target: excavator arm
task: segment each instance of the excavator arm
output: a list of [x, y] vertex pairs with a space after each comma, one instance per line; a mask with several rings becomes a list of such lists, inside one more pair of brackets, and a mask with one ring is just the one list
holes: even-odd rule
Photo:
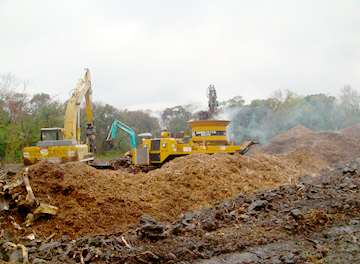
[[214, 85], [209, 85], [209, 86], [207, 90], [207, 96], [209, 100], [208, 102], [210, 118], [214, 115], [216, 110], [218, 106], [218, 104], [216, 92]]
[[64, 139], [72, 140], [75, 139], [80, 143], [80, 127], [79, 108], [82, 101], [85, 96], [86, 102], [86, 117], [87, 115], [86, 140], [90, 151], [93, 152], [95, 148], [95, 138], [96, 136], [95, 127], [92, 120], [92, 100], [91, 95], [92, 95], [90, 71], [86, 68], [86, 72], [84, 78], [80, 79], [76, 87], [73, 91], [71, 97], [68, 101], [66, 110], [65, 114], [64, 131]]
[[211, 119], [214, 115], [216, 111], [219, 104], [217, 100], [216, 90], [215, 89], [214, 85], [209, 85], [209, 87], [207, 89], [206, 94], [208, 98], [208, 104], [209, 110], [207, 111], [200, 111], [197, 113], [198, 115], [199, 120], [207, 120]]
[[106, 140], [108, 143], [112, 141], [115, 136], [118, 127], [119, 128], [130, 135], [130, 139], [131, 148], [136, 148], [136, 138], [134, 130], [128, 126], [119, 121], [115, 119], [110, 129], [108, 136]]

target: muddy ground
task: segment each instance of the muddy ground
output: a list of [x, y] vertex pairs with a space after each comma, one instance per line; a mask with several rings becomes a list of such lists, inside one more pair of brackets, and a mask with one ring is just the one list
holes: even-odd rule
[[[97, 170], [82, 163], [54, 164], [46, 161], [29, 167], [28, 177], [35, 196], [39, 201], [58, 207], [58, 214], [53, 217], [40, 217], [28, 228], [24, 224], [28, 209], [14, 205], [1, 213], [1, 257], [3, 261], [23, 261], [21, 244], [25, 246], [31, 263], [49, 262], [90, 263], [294, 263], [359, 263], [358, 237], [360, 229], [358, 192], [360, 169], [358, 162], [360, 147], [360, 125], [354, 125], [337, 133], [313, 132], [302, 126], [295, 127], [283, 135], [278, 135], [257, 153], [248, 156], [221, 154], [210, 155], [195, 154], [175, 159], [159, 169], [145, 173], [131, 174], [123, 171]], [[21, 185], [13, 190], [13, 194], [26, 194], [25, 186]], [[14, 182], [26, 171], [21, 170], [17, 175], [5, 175]]]

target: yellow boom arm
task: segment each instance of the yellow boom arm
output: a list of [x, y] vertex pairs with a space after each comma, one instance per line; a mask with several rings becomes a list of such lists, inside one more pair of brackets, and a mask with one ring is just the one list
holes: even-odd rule
[[[80, 79], [69, 100], [68, 101], [66, 110], [65, 114], [64, 131], [64, 140], [71, 140], [76, 139], [80, 144], [80, 131], [79, 108], [82, 101], [85, 96], [86, 102], [87, 128], [86, 127], [87, 141], [87, 145], [90, 139], [91, 143], [95, 142], [95, 128], [93, 124], [92, 117], [92, 101], [91, 95], [92, 95], [90, 71], [86, 68], [86, 72], [84, 78]], [[94, 147], [91, 146], [94, 144], [90, 144], [90, 151], [92, 151]]]

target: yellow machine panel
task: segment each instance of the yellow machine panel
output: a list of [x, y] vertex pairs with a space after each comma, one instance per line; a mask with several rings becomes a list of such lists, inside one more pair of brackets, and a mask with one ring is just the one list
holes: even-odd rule
[[[160, 165], [174, 158], [186, 155], [197, 153], [213, 154], [217, 152], [223, 152], [233, 154], [237, 152], [240, 152], [245, 149], [238, 145], [234, 145], [231, 143], [226, 145], [222, 145], [202, 144], [196, 143], [191, 139], [187, 142], [172, 138], [159, 138], [157, 139], [149, 139], [143, 140], [142, 148], [148, 148], [149, 154], [149, 163], [153, 165]], [[134, 153], [133, 157], [136, 158], [136, 153]], [[134, 159], [134, 164], [137, 164], [135, 160]]]
[[93, 160], [93, 154], [88, 152], [88, 145], [68, 145], [66, 146], [52, 146], [40, 147], [36, 146], [32, 147], [24, 147], [23, 152], [24, 165], [26, 166], [34, 164], [40, 161], [45, 159], [53, 162], [60, 163], [64, 163], [72, 161], [86, 161]]
[[226, 127], [230, 122], [231, 121], [219, 120], [209, 120], [205, 121], [194, 121], [187, 123], [191, 126], [192, 130], [192, 138], [194, 142], [199, 143], [205, 141], [205, 142], [209, 142], [209, 141], [215, 144], [225, 144], [227, 143], [226, 134]]

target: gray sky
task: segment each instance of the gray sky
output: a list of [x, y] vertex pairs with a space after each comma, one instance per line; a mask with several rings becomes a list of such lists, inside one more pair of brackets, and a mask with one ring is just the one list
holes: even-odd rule
[[237, 0], [183, 0], [179, 1], [163, 0], [116, 0], [64, 0], [60, 1], [40, 0], [0, 0], [0, 73], [12, 73], [18, 77], [33, 80], [26, 92], [32, 94], [44, 92], [52, 95], [60, 94], [58, 98], [64, 101], [69, 98], [71, 90], [84, 75], [84, 68], [90, 68], [93, 87], [93, 100], [110, 104], [117, 108], [130, 110], [149, 109], [154, 111], [191, 102], [199, 102], [206, 108], [206, 88], [214, 83], [220, 102], [241, 94], [248, 104], [254, 99], [266, 99], [277, 89], [289, 89], [300, 95], [323, 93], [336, 96], [344, 85], [350, 85], [359, 92], [360, 86], [360, 1], [356, 0], [266, 0], [253, 1]]

